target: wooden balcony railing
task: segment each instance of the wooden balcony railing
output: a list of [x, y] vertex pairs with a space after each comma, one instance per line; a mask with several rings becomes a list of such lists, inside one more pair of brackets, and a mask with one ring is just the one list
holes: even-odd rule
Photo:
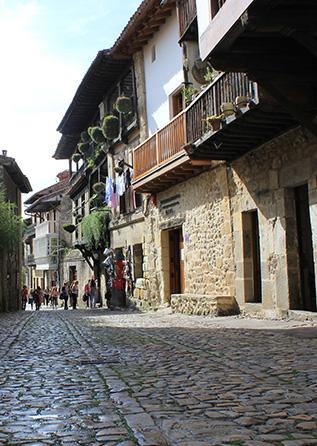
[[187, 108], [174, 118], [164, 127], [134, 149], [134, 158], [133, 162], [134, 170], [134, 181], [138, 180], [148, 174], [165, 165], [183, 150], [183, 146], [188, 143], [194, 143], [203, 137], [210, 129], [207, 123], [207, 117], [221, 114], [220, 107], [225, 102], [234, 102], [238, 96], [244, 96], [257, 103], [257, 91], [256, 84], [248, 79], [245, 74], [237, 73], [223, 73], [212, 83], [204, 90], [200, 94]]
[[140, 145], [134, 149], [134, 159], [133, 163], [134, 167], [134, 180], [138, 179], [152, 170], [164, 164], [170, 160], [181, 151], [183, 146], [185, 143], [186, 134], [185, 129], [185, 113], [183, 112], [174, 118], [164, 127], [157, 132]]
[[227, 1], [225, 0], [211, 0], [211, 14], [213, 18], [217, 13], [218, 13], [220, 9], [224, 4]]
[[186, 126], [187, 142], [194, 142], [200, 139], [207, 131], [207, 127], [206, 120], [208, 116], [221, 114], [220, 108], [222, 103], [227, 102], [235, 102], [236, 97], [241, 96], [245, 96], [250, 100], [257, 102], [257, 91], [256, 84], [248, 79], [244, 73], [223, 73], [200, 94], [186, 109]]
[[178, 3], [178, 7], [179, 27], [179, 31], [180, 37], [182, 37], [196, 16], [197, 15], [196, 4], [196, 0], [183, 0], [179, 2]]

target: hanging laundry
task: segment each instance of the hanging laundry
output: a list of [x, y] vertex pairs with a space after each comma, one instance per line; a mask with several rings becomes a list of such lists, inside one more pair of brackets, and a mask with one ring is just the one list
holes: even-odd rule
[[105, 196], [105, 202], [107, 205], [107, 206], [111, 207], [111, 201], [113, 193], [113, 182], [111, 177], [106, 177], [106, 181]]
[[119, 196], [123, 196], [125, 192], [125, 187], [124, 176], [122, 175], [120, 175], [116, 177], [116, 191]]
[[128, 169], [122, 174], [124, 175], [125, 189], [128, 189], [131, 184], [131, 178], [130, 169]]
[[132, 186], [130, 186], [128, 190], [129, 204], [129, 208], [131, 212], [135, 210], [136, 208], [135, 198], [135, 194], [134, 190]]
[[114, 209], [117, 208], [118, 204], [118, 195], [116, 190], [116, 186], [114, 183], [113, 188], [113, 190], [111, 198], [111, 203], [110, 207]]

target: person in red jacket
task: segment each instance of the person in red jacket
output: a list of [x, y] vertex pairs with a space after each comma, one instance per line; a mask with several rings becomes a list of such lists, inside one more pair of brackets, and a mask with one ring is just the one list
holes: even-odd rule
[[25, 310], [26, 308], [26, 306], [28, 298], [29, 293], [28, 289], [26, 285], [24, 285], [22, 289], [21, 295], [22, 301], [22, 310]]

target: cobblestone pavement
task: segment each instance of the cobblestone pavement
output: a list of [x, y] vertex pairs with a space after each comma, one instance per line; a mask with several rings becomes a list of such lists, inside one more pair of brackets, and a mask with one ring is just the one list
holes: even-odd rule
[[159, 313], [111, 312], [107, 310], [42, 311], [0, 315], [0, 445], [39, 445], [201, 446], [226, 445], [264, 446], [268, 445], [285, 446], [317, 445], [317, 323], [248, 320], [237, 318], [207, 318]]

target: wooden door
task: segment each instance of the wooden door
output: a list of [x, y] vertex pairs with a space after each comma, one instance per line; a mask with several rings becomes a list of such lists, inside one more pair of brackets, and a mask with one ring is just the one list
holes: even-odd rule
[[308, 186], [306, 183], [305, 185], [295, 188], [295, 197], [296, 217], [297, 227], [298, 247], [298, 251], [300, 275], [300, 282], [301, 300], [300, 309], [308, 311], [316, 311], [316, 298], [315, 277], [314, 266], [313, 249], [312, 234], [309, 210]]
[[171, 230], [169, 233], [169, 246], [170, 268], [170, 294], [180, 294], [184, 292], [184, 271], [183, 248], [183, 242], [182, 231], [179, 227], [179, 229]]

